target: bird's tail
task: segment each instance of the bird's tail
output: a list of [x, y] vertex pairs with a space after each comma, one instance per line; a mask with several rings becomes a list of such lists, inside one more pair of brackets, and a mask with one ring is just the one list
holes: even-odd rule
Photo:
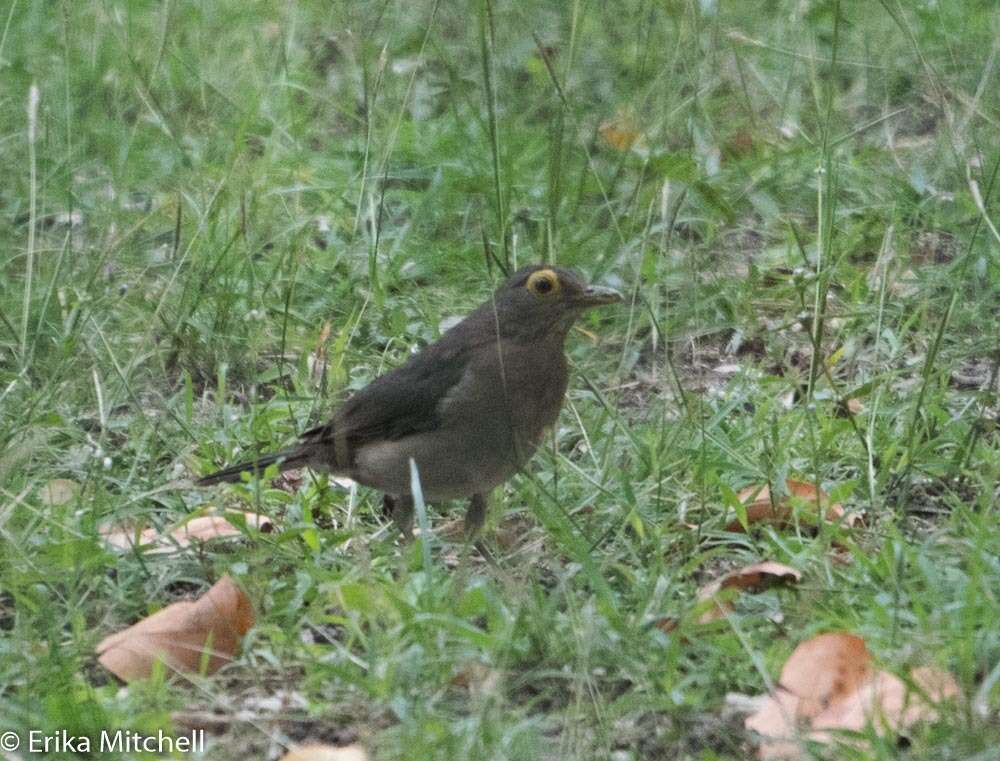
[[229, 483], [238, 482], [242, 473], [248, 471], [259, 473], [263, 472], [268, 466], [277, 463], [281, 471], [305, 465], [309, 458], [308, 453], [303, 446], [299, 446], [262, 456], [256, 459], [243, 462], [233, 465], [210, 474], [199, 479], [195, 482], [197, 486], [209, 486], [221, 483]]

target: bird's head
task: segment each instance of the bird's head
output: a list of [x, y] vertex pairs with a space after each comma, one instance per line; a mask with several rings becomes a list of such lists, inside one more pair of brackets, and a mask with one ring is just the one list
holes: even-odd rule
[[565, 334], [580, 315], [589, 308], [612, 303], [621, 300], [621, 295], [613, 289], [588, 284], [575, 272], [565, 268], [547, 265], [533, 265], [521, 269], [512, 275], [495, 293], [492, 303], [501, 335], [515, 338], [536, 338], [543, 335]]

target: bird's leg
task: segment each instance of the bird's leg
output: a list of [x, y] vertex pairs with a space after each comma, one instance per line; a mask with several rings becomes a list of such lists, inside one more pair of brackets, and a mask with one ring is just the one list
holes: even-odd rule
[[464, 522], [464, 531], [467, 541], [471, 542], [485, 560], [493, 566], [500, 567], [492, 553], [479, 537], [481, 530], [485, 523], [488, 505], [487, 496], [481, 493], [475, 493], [470, 499]]
[[467, 539], [472, 540], [476, 539], [485, 523], [487, 511], [488, 503], [485, 495], [481, 493], [475, 493], [470, 499], [464, 522], [464, 532]]
[[383, 494], [382, 511], [383, 517], [392, 519], [396, 503], [395, 498], [388, 494]]
[[414, 507], [413, 498], [409, 494], [395, 497], [385, 493], [383, 500], [383, 513], [391, 517], [405, 541], [413, 538]]

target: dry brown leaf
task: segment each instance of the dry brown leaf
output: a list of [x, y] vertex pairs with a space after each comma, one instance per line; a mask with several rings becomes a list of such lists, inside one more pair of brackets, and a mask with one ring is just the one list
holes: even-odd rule
[[368, 757], [366, 752], [361, 746], [357, 745], [338, 747], [322, 744], [305, 744], [307, 745], [296, 746], [283, 756], [279, 761], [367, 761]]
[[663, 617], [656, 619], [652, 624], [665, 633], [670, 633], [677, 629], [679, 622], [677, 618], [671, 617]]
[[496, 669], [491, 668], [479, 662], [470, 662], [457, 672], [451, 681], [452, 686], [467, 689], [471, 695], [479, 697], [487, 696], [496, 693], [502, 674]]
[[57, 478], [49, 481], [40, 488], [39, 493], [39, 498], [42, 503], [47, 506], [60, 506], [68, 503], [73, 500], [79, 491], [79, 484], [71, 479]]
[[800, 644], [789, 658], [781, 672], [780, 685], [783, 690], [800, 698], [796, 712], [801, 716], [814, 717], [827, 706], [859, 688], [869, 676], [872, 668], [870, 655], [863, 639], [850, 633], [834, 632], [819, 635]]
[[838, 400], [834, 407], [834, 414], [839, 417], [848, 418], [859, 415], [864, 411], [864, 406], [862, 402], [856, 398]]
[[792, 654], [783, 668], [777, 689], [754, 714], [745, 719], [745, 727], [764, 736], [758, 755], [762, 759], [804, 759], [803, 741], [832, 743], [840, 731], [862, 731], [870, 724], [880, 734], [904, 732], [918, 722], [935, 718], [937, 714], [934, 704], [957, 697], [960, 693], [957, 683], [948, 673], [926, 667], [916, 669], [910, 674], [916, 690], [911, 690], [903, 680], [893, 674], [875, 669], [863, 639], [849, 633], [827, 633], [801, 643]]
[[[101, 537], [113, 547], [124, 550], [130, 550], [137, 547], [151, 554], [169, 553], [189, 546], [195, 542], [204, 542], [225, 537], [242, 536], [243, 532], [223, 515], [211, 514], [191, 519], [171, 531], [163, 533], [154, 528], [148, 528], [138, 532], [118, 526], [107, 527], [100, 530]], [[248, 526], [265, 533], [273, 531], [273, 524], [270, 518], [257, 513], [227, 510], [227, 515], [242, 515]]]
[[125, 682], [146, 678], [151, 674], [158, 659], [171, 670], [179, 672], [199, 672], [204, 661], [206, 673], [212, 674], [235, 655], [243, 635], [254, 625], [255, 618], [251, 601], [229, 576], [224, 576], [198, 600], [174, 603], [122, 631], [105, 638], [96, 648], [99, 661], [103, 666]]
[[[951, 675], [924, 667], [914, 671], [911, 676], [919, 691], [911, 691], [903, 680], [893, 674], [882, 671], [878, 672], [858, 690], [841, 701], [832, 704], [813, 719], [813, 729], [819, 729], [863, 731], [869, 720], [876, 722], [877, 729], [902, 732], [917, 722], [935, 718], [936, 712], [931, 704], [924, 701], [920, 695], [921, 691], [935, 703], [945, 699], [957, 697], [958, 688]], [[931, 684], [923, 684], [922, 678], [928, 679]]]
[[737, 130], [731, 135], [725, 145], [726, 150], [729, 155], [733, 157], [741, 157], [751, 153], [755, 147], [754, 133], [750, 130], [743, 128]]
[[[801, 573], [792, 567], [772, 561], [765, 561], [729, 572], [700, 588], [698, 592], [698, 601], [713, 600], [723, 589], [733, 589], [754, 592], [770, 588], [776, 585], [789, 582], [798, 582], [801, 578]], [[699, 616], [698, 623], [705, 624], [723, 618], [735, 609], [732, 599], [722, 599]]]
[[598, 133], [605, 143], [616, 150], [624, 152], [629, 150], [641, 139], [641, 133], [635, 115], [628, 110], [618, 112], [616, 116], [601, 123], [598, 128]]
[[104, 540], [113, 547], [124, 550], [130, 549], [134, 547], [146, 548], [154, 544], [160, 533], [154, 528], [150, 528], [139, 531], [130, 530], [114, 526], [100, 528], [99, 533]]
[[[795, 518], [795, 512], [788, 496], [798, 498], [814, 506], [825, 506], [824, 514], [827, 521], [835, 523], [842, 522], [849, 527], [854, 524], [856, 517], [847, 515], [843, 507], [838, 503], [831, 504], [829, 496], [813, 484], [788, 478], [786, 482], [787, 497], [776, 500], [773, 504], [769, 487], [765, 485], [747, 487], [738, 493], [738, 498], [746, 507], [748, 525], [763, 523], [779, 526], [793, 525]], [[805, 522], [815, 521], [815, 510], [799, 511], [798, 519]], [[743, 528], [738, 519], [727, 523], [726, 530], [733, 532], [742, 532]]]

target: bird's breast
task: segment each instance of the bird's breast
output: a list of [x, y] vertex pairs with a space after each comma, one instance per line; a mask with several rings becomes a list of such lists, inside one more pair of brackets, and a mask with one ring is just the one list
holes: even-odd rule
[[550, 352], [516, 345], [491, 345], [488, 349], [481, 347], [470, 360], [461, 377], [437, 405], [439, 428], [396, 440], [377, 441], [366, 444], [358, 450], [353, 477], [361, 482], [394, 494], [407, 493], [410, 484], [409, 459], [416, 461], [426, 498], [433, 500], [449, 499], [488, 491], [506, 480], [527, 462], [539, 444], [544, 433], [557, 419], [567, 385], [567, 364], [560, 345]]
[[443, 416], [452, 424], [464, 428], [475, 438], [489, 437], [498, 446], [523, 452], [516, 458], [520, 465], [539, 442], [542, 435], [557, 419], [568, 383], [567, 363], [561, 345], [502, 343], [481, 348], [461, 380], [442, 404]]

